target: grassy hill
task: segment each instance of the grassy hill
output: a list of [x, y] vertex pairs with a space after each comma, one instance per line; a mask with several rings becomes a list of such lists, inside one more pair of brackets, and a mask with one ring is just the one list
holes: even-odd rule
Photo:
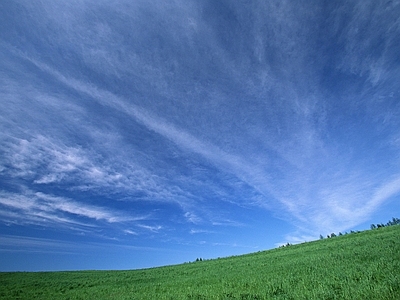
[[396, 225], [352, 234], [240, 256], [184, 264], [143, 270], [121, 271], [80, 271], [74, 272], [0, 273], [0, 299], [319, 299], [400, 299], [400, 226]]

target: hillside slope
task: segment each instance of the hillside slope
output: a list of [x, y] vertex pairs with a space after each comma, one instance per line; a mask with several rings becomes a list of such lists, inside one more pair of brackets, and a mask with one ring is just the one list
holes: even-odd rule
[[143, 270], [117, 271], [46, 272], [42, 273], [0, 273], [0, 299], [319, 299], [400, 299], [400, 226], [397, 225], [281, 248], [246, 255]]

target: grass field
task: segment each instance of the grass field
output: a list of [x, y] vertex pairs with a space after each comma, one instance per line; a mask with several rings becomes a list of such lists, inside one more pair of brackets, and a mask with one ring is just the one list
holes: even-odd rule
[[150, 269], [126, 271], [92, 271], [27, 273], [23, 272], [0, 273], [0, 299], [319, 299], [400, 299], [400, 226], [396, 225], [287, 247], [240, 256], [196, 262]]

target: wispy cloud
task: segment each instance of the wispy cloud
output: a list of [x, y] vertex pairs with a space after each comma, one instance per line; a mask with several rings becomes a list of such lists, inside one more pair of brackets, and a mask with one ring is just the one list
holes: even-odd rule
[[186, 212], [184, 216], [186, 217], [187, 221], [191, 223], [196, 224], [200, 223], [202, 220], [201, 218], [194, 213], [190, 212]]
[[84, 246], [77, 243], [62, 241], [63, 240], [47, 239], [30, 237], [22, 236], [16, 236], [0, 235], [0, 252], [6, 252], [10, 251], [17, 252], [28, 252], [51, 253], [61, 253], [72, 254], [76, 253], [80, 250], [82, 250]]
[[94, 251], [114, 251], [117, 249], [122, 249], [152, 251], [158, 251], [163, 249], [151, 247], [142, 247], [121, 243], [115, 243], [111, 244], [107, 243], [91, 242], [83, 242], [69, 241], [47, 238], [38, 238], [25, 236], [11, 235], [0, 235], [0, 252], [31, 252], [38, 253], [76, 254], [90, 255]]
[[122, 212], [115, 211], [109, 209], [77, 202], [71, 199], [64, 197], [58, 197], [40, 192], [34, 192], [26, 189], [23, 193], [0, 192], [0, 198], [1, 212], [3, 216], [2, 220], [4, 223], [15, 222], [22, 224], [35, 224], [43, 226], [49, 226], [49, 223], [57, 226], [71, 228], [72, 225], [77, 227], [79, 231], [81, 226], [89, 228], [95, 226], [100, 226], [93, 221], [104, 221], [108, 223], [122, 223], [133, 222], [146, 219], [146, 216], [129, 216]]
[[178, 199], [179, 193], [185, 194], [176, 188], [168, 188], [162, 183], [162, 179], [155, 174], [151, 174], [145, 167], [132, 161], [126, 162], [103, 156], [97, 152], [76, 145], [68, 146], [58, 139], [52, 139], [39, 135], [23, 139], [14, 138], [8, 141], [6, 147], [2, 148], [4, 155], [1, 163], [8, 166], [2, 168], [2, 172], [15, 178], [21, 178], [31, 181], [38, 188], [42, 185], [56, 184], [63, 185], [67, 188], [81, 190], [91, 190], [101, 194], [111, 194], [125, 192], [127, 196], [143, 192], [143, 199], [159, 201], [172, 201], [172, 199]]
[[239, 243], [231, 243], [233, 244], [225, 243], [212, 243], [212, 246], [220, 246], [225, 247], [242, 248], [249, 248], [254, 250], [259, 248], [259, 246], [244, 245]]
[[200, 229], [191, 229], [190, 232], [190, 234], [208, 234], [215, 233], [215, 231], [212, 231]]
[[154, 226], [148, 225], [140, 224], [136, 226], [138, 226], [138, 227], [148, 230], [152, 232], [157, 233], [164, 227], [160, 225], [152, 225]]
[[367, 212], [371, 212], [384, 202], [389, 200], [400, 193], [400, 174], [398, 174], [395, 178], [388, 181], [378, 187], [372, 197], [367, 203]]
[[125, 229], [124, 231], [126, 234], [133, 235], [138, 235], [138, 233], [136, 233], [136, 232], [129, 229]]

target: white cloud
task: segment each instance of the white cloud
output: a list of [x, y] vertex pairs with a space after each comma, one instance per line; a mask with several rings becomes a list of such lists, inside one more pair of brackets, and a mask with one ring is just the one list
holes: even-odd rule
[[34, 194], [38, 200], [44, 200], [44, 206], [52, 211], [60, 211], [79, 216], [97, 220], [104, 220], [110, 223], [128, 221], [131, 219], [128, 217], [111, 212], [107, 209], [76, 202], [64, 197], [56, 197], [38, 192]]
[[205, 234], [216, 233], [213, 231], [198, 229], [191, 229], [190, 232], [190, 234], [196, 234], [207, 233]]
[[140, 224], [136, 226], [150, 231], [156, 233], [163, 228], [161, 225], [157, 225], [153, 226]]
[[342, 61], [339, 65], [342, 69], [361, 76], [366, 76], [373, 86], [386, 81], [392, 76], [392, 68], [397, 66], [392, 63], [394, 46], [398, 38], [395, 32], [399, 28], [400, 24], [396, 14], [398, 11], [396, 2], [383, 3], [372, 1], [359, 1], [357, 2], [344, 4], [340, 9], [352, 11], [352, 18], [347, 22], [337, 23], [342, 26], [335, 28], [342, 33], [340, 37], [345, 43], [345, 48], [341, 56]]
[[146, 216], [130, 216], [122, 212], [119, 212], [111, 209], [77, 202], [71, 199], [64, 197], [59, 197], [39, 192], [28, 191], [22, 193], [0, 192], [0, 205], [7, 207], [6, 211], [2, 210], [4, 218], [2, 222], [14, 222], [14, 218], [19, 223], [28, 224], [32, 223], [44, 226], [50, 226], [49, 222], [59, 226], [69, 226], [73, 224], [80, 226], [89, 227], [96, 226], [97, 223], [92, 221], [105, 221], [108, 223], [123, 223], [134, 222], [146, 219]]
[[188, 222], [195, 224], [197, 224], [203, 221], [202, 220], [202, 219], [195, 214], [196, 213], [190, 212], [186, 212], [184, 215]]
[[369, 213], [371, 212], [384, 202], [389, 200], [400, 193], [400, 177], [398, 174], [395, 178], [388, 181], [383, 184], [377, 189], [373, 195], [372, 199], [367, 203], [367, 210]]
[[125, 229], [124, 231], [126, 234], [133, 235], [137, 235], [139, 234], [129, 229]]
[[[185, 192], [175, 187], [165, 186], [164, 178], [147, 170], [146, 166], [125, 155], [114, 157], [83, 148], [75, 144], [67, 145], [64, 140], [54, 139], [40, 135], [36, 135], [26, 139], [13, 138], [3, 149], [5, 155], [2, 160], [5, 166], [3, 171], [15, 178], [33, 181], [40, 190], [40, 185], [57, 184], [63, 184], [68, 189], [88, 190], [107, 195], [124, 192], [125, 197], [143, 192], [143, 200], [152, 201], [167, 201], [171, 202], [180, 201]], [[110, 150], [112, 154], [114, 144]]]

